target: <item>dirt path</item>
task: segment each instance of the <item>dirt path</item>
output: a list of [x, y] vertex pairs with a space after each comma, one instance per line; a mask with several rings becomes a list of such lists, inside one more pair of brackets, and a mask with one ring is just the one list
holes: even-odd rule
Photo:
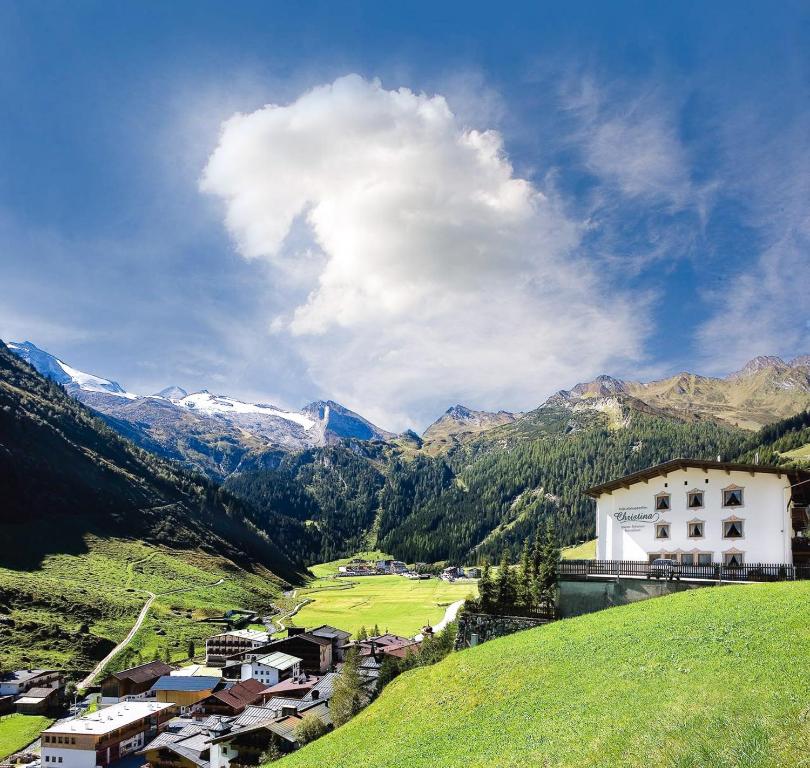
[[156, 597], [153, 592], [146, 592], [149, 596], [146, 602], [142, 608], [134, 624], [125, 638], [117, 645], [102, 659], [85, 679], [79, 682], [77, 687], [80, 689], [85, 689], [90, 686], [95, 678], [112, 659], [131, 642], [142, 625]]

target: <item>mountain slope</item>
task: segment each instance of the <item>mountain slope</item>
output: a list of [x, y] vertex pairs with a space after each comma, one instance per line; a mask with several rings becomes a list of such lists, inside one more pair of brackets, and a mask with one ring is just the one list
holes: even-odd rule
[[335, 443], [345, 438], [383, 440], [394, 436], [334, 401], [311, 403], [300, 411], [291, 411], [269, 404], [246, 403], [235, 398], [202, 390], [191, 394], [176, 386], [167, 387], [157, 394], [144, 397], [125, 391], [118, 383], [76, 369], [29, 342], [9, 342], [9, 348], [46, 377], [62, 385], [70, 395], [100, 413], [113, 428], [143, 448], [202, 472], [216, 480], [222, 480], [233, 472], [252, 467], [275, 466], [283, 454]]
[[777, 768], [805, 765], [810, 748], [805, 674], [797, 670], [796, 661], [810, 657], [806, 607], [810, 599], [810, 582], [747, 585], [700, 589], [612, 609], [508, 636], [453, 655], [433, 666], [405, 673], [388, 686], [380, 697], [354, 720], [282, 761], [283, 768], [323, 765], [339, 768], [368, 764], [377, 768], [431, 768], [436, 765], [511, 768], [546, 766], [581, 768], [647, 768], [653, 766], [680, 768]]
[[300, 569], [255, 527], [261, 519], [251, 508], [198, 477], [187, 474], [136, 447], [118, 435], [51, 381], [46, 380], [0, 343], [0, 494], [6, 546], [0, 549], [0, 565], [35, 567], [47, 553], [82, 552], [87, 534], [132, 538], [182, 549], [197, 549], [222, 555], [247, 566], [255, 562], [268, 567], [283, 578], [297, 579]]
[[423, 433], [422, 437], [424, 447], [430, 452], [445, 450], [466, 439], [492, 428], [515, 421], [516, 415], [507, 411], [491, 412], [473, 410], [461, 405], [455, 405], [447, 410], [441, 417], [430, 425]]

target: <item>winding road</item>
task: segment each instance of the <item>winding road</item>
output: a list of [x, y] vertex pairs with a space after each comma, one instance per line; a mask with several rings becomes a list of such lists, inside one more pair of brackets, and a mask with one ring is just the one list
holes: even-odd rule
[[[455, 620], [459, 610], [463, 605], [465, 601], [464, 599], [453, 602], [446, 609], [443, 619], [432, 627], [434, 634], [438, 634], [440, 632], [450, 623]], [[414, 636], [414, 640], [419, 641], [423, 639], [422, 633], [419, 633]]]

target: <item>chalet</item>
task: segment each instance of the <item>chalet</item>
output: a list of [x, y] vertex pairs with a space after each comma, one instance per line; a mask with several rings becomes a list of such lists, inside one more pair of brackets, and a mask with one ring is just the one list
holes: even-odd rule
[[469, 567], [464, 569], [464, 574], [466, 578], [477, 579], [481, 577], [482, 573], [482, 569], [478, 567]]
[[15, 700], [16, 712], [23, 714], [34, 715], [46, 714], [59, 706], [59, 688], [32, 688]]
[[229, 660], [228, 666], [223, 670], [224, 676], [228, 677], [233, 674], [233, 664], [237, 662], [252, 661], [260, 656], [279, 651], [301, 659], [300, 670], [313, 674], [323, 674], [329, 671], [333, 666], [332, 647], [332, 642], [329, 638], [313, 635], [300, 628], [288, 627], [288, 638], [279, 639]]
[[41, 764], [50, 768], [103, 768], [123, 757], [140, 749], [164, 728], [173, 708], [173, 704], [150, 701], [132, 701], [118, 703], [80, 718], [59, 722], [42, 732]]
[[64, 684], [63, 676], [61, 672], [51, 670], [33, 669], [26, 669], [0, 674], [0, 696], [19, 696], [34, 688], [61, 688]]
[[242, 653], [248, 652], [254, 649], [265, 645], [270, 642], [270, 635], [265, 631], [247, 629], [229, 631], [212, 636], [206, 640], [206, 664], [210, 666], [221, 667], [225, 665], [228, 659]]
[[235, 716], [241, 713], [247, 706], [263, 700], [266, 686], [257, 680], [253, 679], [248, 679], [234, 684], [213, 693], [209, 696], [199, 701], [194, 708], [196, 712], [209, 716], [213, 715], [224, 716]]
[[352, 635], [351, 633], [334, 627], [329, 625], [322, 625], [313, 629], [309, 630], [309, 634], [329, 639], [332, 644], [332, 658], [334, 663], [343, 661], [343, 647], [349, 642]]
[[806, 525], [808, 503], [810, 499], [810, 472], [779, 467], [686, 459], [675, 459], [594, 487], [586, 492], [596, 500], [597, 560], [616, 560], [651, 561], [662, 557], [674, 559], [684, 566], [718, 564], [732, 569], [756, 563], [791, 564], [804, 555], [799, 530]]
[[151, 768], [209, 768], [211, 747], [210, 739], [228, 730], [227, 720], [212, 716], [200, 721], [187, 718], [176, 718], [168, 723], [165, 730], [147, 744], [139, 753], [145, 757], [147, 765]]
[[141, 665], [108, 675], [101, 683], [101, 692], [100, 705], [105, 706], [127, 699], [147, 697], [152, 686], [160, 677], [172, 673], [172, 667], [161, 661], [153, 661]]
[[299, 675], [302, 658], [276, 650], [267, 654], [253, 656], [241, 664], [241, 680], [255, 679], [266, 687], [277, 685], [280, 681]]
[[463, 578], [464, 574], [463, 570], [459, 567], [455, 566], [451, 566], [444, 569], [441, 574], [440, 578], [446, 581], [453, 581], [458, 578]]
[[175, 704], [182, 712], [187, 712], [194, 705], [210, 696], [214, 691], [223, 687], [222, 679], [218, 677], [186, 676], [179, 676], [165, 675], [157, 680], [151, 688], [150, 692], [158, 702]]

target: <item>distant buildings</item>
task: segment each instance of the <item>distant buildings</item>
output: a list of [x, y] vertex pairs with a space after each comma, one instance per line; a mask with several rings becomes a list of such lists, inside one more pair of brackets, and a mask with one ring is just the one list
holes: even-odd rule
[[89, 768], [104, 767], [117, 760], [142, 748], [147, 741], [153, 739], [171, 715], [173, 705], [169, 703], [135, 701], [118, 703], [81, 718], [74, 718], [54, 725], [42, 732], [42, 766], [49, 768]]
[[65, 682], [61, 672], [51, 670], [33, 669], [26, 669], [4, 673], [0, 677], [0, 696], [19, 696], [35, 688], [61, 688]]
[[267, 687], [276, 685], [281, 681], [288, 678], [297, 676], [300, 672], [301, 658], [279, 651], [274, 651], [265, 655], [253, 656], [241, 664], [241, 680], [255, 679]]
[[208, 697], [215, 691], [224, 685], [220, 677], [196, 676], [183, 676], [165, 675], [158, 679], [151, 687], [150, 692], [157, 702], [174, 704], [178, 707], [180, 712], [186, 712], [198, 702]]

